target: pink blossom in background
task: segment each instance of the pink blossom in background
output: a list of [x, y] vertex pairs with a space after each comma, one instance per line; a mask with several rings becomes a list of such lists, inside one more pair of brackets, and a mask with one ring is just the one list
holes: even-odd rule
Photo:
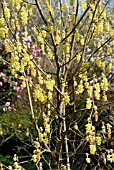
[[5, 74], [1, 72], [0, 75], [0, 77], [5, 77]]
[[31, 42], [32, 40], [30, 34], [29, 36], [24, 38], [25, 41], [27, 42]]
[[37, 56], [37, 53], [35, 49], [32, 49], [32, 54], [35, 56]]
[[32, 54], [35, 56], [37, 56], [38, 53], [41, 52], [41, 48], [37, 47], [39, 48], [35, 48], [34, 44], [32, 47]]
[[39, 62], [42, 62], [42, 58], [40, 56], [38, 59]]
[[4, 83], [0, 82], [0, 86], [4, 85], [2, 84]]
[[32, 49], [35, 49], [35, 45], [32, 45]]
[[6, 83], [7, 81], [7, 79], [3, 78], [3, 82]]
[[17, 37], [19, 35], [19, 31], [17, 31], [16, 34]]
[[17, 92], [24, 90], [22, 88], [22, 87], [17, 87]]
[[22, 85], [20, 87], [20, 91], [22, 91], [24, 89]]
[[24, 38], [24, 33], [22, 33], [21, 34]]
[[[16, 33], [16, 38], [18, 39], [20, 33], [19, 32], [18, 30]], [[14, 38], [13, 41], [14, 43]]]
[[4, 62], [3, 61], [3, 65], [6, 65], [8, 63]]
[[13, 87], [13, 91], [14, 90], [17, 92], [21, 91], [21, 87]]
[[24, 37], [23, 40], [23, 45], [26, 41], [27, 43], [27, 47], [30, 48], [30, 43], [32, 40], [30, 34], [28, 37]]
[[38, 52], [41, 52], [41, 48], [36, 48], [37, 53]]
[[11, 82], [11, 80], [8, 80], [9, 85]]
[[18, 94], [17, 98], [21, 98], [20, 94], [19, 96]]
[[18, 83], [17, 82], [13, 82], [13, 84], [17, 86]]
[[30, 42], [27, 42], [27, 47], [30, 48]]
[[12, 109], [11, 106], [8, 106], [7, 109], [9, 111], [13, 110]]
[[10, 102], [6, 102], [5, 105], [6, 107], [10, 106]]
[[16, 91], [17, 91], [17, 87], [13, 87], [13, 90]]

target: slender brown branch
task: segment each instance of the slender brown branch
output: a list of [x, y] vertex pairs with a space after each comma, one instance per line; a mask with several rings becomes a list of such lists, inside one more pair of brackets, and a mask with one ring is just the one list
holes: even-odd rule
[[66, 37], [61, 40], [61, 42], [65, 41], [75, 30], [76, 28], [80, 23], [90, 8], [89, 5], [87, 8], [80, 18], [76, 24], [72, 29], [66, 36]]
[[99, 47], [94, 51], [93, 52], [89, 58], [88, 61], [90, 61], [91, 57], [95, 55], [101, 48], [109, 42], [110, 42], [110, 39], [112, 41], [113, 36], [109, 38], [102, 44], [101, 45], [100, 47]]
[[43, 11], [38, 0], [35, 0], [37, 8], [38, 8], [40, 15], [46, 26], [48, 25], [43, 13]]

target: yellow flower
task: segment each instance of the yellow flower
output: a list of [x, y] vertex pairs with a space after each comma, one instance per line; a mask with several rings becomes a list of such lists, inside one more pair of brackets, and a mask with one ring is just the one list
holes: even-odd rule
[[[86, 80], [85, 84], [84, 84], [86, 89], [89, 89], [89, 84]], [[89, 95], [89, 97], [90, 97], [90, 96]]]
[[100, 23], [99, 21], [98, 28], [99, 32], [102, 33], [103, 31], [103, 21], [101, 21]]
[[18, 164], [18, 162], [17, 162], [14, 163], [14, 168], [17, 169], [21, 168], [20, 167]]
[[95, 99], [100, 100], [100, 87], [99, 83], [97, 83], [94, 85], [95, 89], [94, 93]]
[[10, 17], [10, 12], [9, 8], [5, 7], [4, 8], [4, 14], [7, 19], [11, 18]]
[[75, 79], [74, 81], [74, 87], [78, 86], [77, 85], [77, 81]]
[[82, 37], [80, 40], [80, 43], [83, 47], [84, 43], [84, 39]]
[[13, 170], [12, 166], [8, 166], [8, 170]]
[[93, 15], [90, 11], [88, 14], [90, 20], [92, 20]]
[[46, 5], [49, 5], [49, 0], [45, 0]]
[[102, 139], [101, 136], [97, 136], [96, 139], [97, 146], [98, 144], [100, 147]]
[[43, 78], [44, 77], [40, 76], [38, 78], [39, 85], [40, 83], [42, 86], [43, 82]]
[[24, 73], [24, 65], [22, 63], [20, 66], [20, 72], [23, 73]]
[[55, 84], [55, 80], [53, 79], [49, 80], [48, 80], [44, 83], [46, 84], [46, 88], [51, 91], [53, 91], [53, 88]]
[[23, 25], [26, 25], [28, 22], [28, 15], [27, 11], [25, 7], [22, 7], [20, 15], [21, 15], [21, 20]]
[[32, 157], [33, 162], [36, 163], [37, 161], [37, 155], [35, 153]]
[[108, 154], [107, 157], [107, 161], [110, 161], [111, 159], [111, 155]]
[[48, 12], [52, 10], [51, 6], [49, 5], [47, 5], [46, 10], [46, 12]]
[[41, 33], [42, 37], [45, 38], [46, 36], [46, 31], [44, 29]]
[[78, 130], [78, 127], [77, 122], [74, 126], [74, 129], [77, 130]]
[[3, 130], [0, 129], [0, 136], [4, 135], [3, 134]]
[[80, 6], [83, 13], [86, 7], [86, 3], [82, 2], [80, 2]]
[[87, 163], [90, 163], [90, 158], [87, 157], [86, 160]]
[[18, 157], [15, 153], [13, 159], [14, 161], [18, 161]]
[[62, 38], [65, 38], [65, 31], [63, 30], [61, 37], [62, 35]]
[[70, 54], [66, 54], [66, 63], [69, 62], [70, 56]]
[[15, 75], [15, 69], [11, 68], [13, 69], [10, 70], [12, 75]]
[[86, 131], [86, 133], [90, 132], [92, 126], [91, 123], [89, 123], [85, 125]]
[[58, 2], [58, 10], [60, 10], [60, 2]]
[[77, 54], [76, 58], [78, 63], [80, 62], [81, 56], [80, 54], [81, 53]]
[[17, 52], [21, 53], [21, 44], [18, 40], [16, 43], [16, 48]]
[[43, 140], [43, 134], [41, 133], [39, 133], [39, 142], [42, 142]]
[[102, 124], [102, 133], [106, 133], [106, 128], [104, 124], [104, 121]]
[[50, 133], [50, 124], [46, 124], [46, 128], [45, 129], [46, 133]]
[[5, 28], [0, 28], [0, 38], [5, 38], [5, 32], [6, 34], [5, 29]]
[[70, 97], [66, 94], [65, 93], [63, 100], [63, 101], [65, 105], [69, 104], [70, 100]]
[[22, 87], [25, 88], [26, 86], [26, 82], [24, 80], [22, 83]]
[[75, 33], [75, 40], [78, 41], [79, 39], [79, 34], [77, 30]]
[[43, 43], [44, 43], [44, 38], [43, 38], [39, 35], [37, 38], [38, 42]]
[[44, 94], [43, 94], [41, 90], [38, 98], [40, 100], [38, 101], [44, 102], [45, 100]]
[[73, 6], [74, 6], [74, 0], [70, 0], [70, 5]]
[[112, 162], [114, 162], [114, 153], [112, 153]]
[[3, 17], [1, 18], [0, 19], [0, 27], [4, 27], [5, 21]]
[[54, 56], [52, 52], [50, 50], [48, 53], [48, 58], [49, 56], [50, 60], [53, 60], [54, 58]]
[[47, 137], [46, 137], [43, 139], [43, 143], [47, 145], [49, 142]]
[[94, 4], [90, 4], [90, 8], [94, 11], [95, 9], [95, 5]]
[[87, 81], [85, 85], [88, 89], [87, 88], [87, 92], [89, 97], [92, 97], [93, 90], [93, 86], [89, 86], [88, 87], [89, 83], [87, 85]]
[[108, 81], [106, 77], [104, 75], [102, 82], [101, 81], [101, 86], [102, 90], [107, 91], [108, 89]]
[[110, 27], [109, 22], [106, 22], [105, 27], [106, 31], [109, 32]]
[[112, 67], [112, 63], [111, 63], [107, 65], [106, 70], [108, 74], [111, 72]]
[[99, 112], [95, 111], [94, 116], [96, 123], [98, 120], [98, 113]]
[[57, 44], [59, 44], [61, 40], [60, 36], [58, 34], [55, 38], [56, 45]]
[[51, 100], [52, 100], [52, 92], [48, 92], [48, 99]]
[[89, 109], [91, 109], [92, 105], [92, 100], [89, 98], [87, 98], [86, 104], [86, 108]]
[[84, 90], [83, 81], [81, 80], [78, 86], [78, 88], [76, 92], [76, 94], [80, 94], [83, 93]]
[[60, 19], [57, 21], [59, 25], [60, 25], [62, 21]]
[[10, 43], [9, 39], [5, 39], [4, 43], [5, 47], [5, 49], [7, 53], [12, 51], [11, 41]]
[[103, 94], [103, 101], [107, 101], [107, 95], [105, 94]]
[[10, 6], [13, 8], [15, 4], [15, 0], [10, 0]]
[[90, 154], [95, 154], [96, 150], [96, 146], [92, 144], [91, 146], [90, 144]]

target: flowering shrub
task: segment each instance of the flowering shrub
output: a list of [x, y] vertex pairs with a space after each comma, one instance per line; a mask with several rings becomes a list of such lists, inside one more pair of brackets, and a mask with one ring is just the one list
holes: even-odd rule
[[[27, 89], [29, 103], [30, 105], [32, 121], [37, 133], [37, 138], [31, 141], [34, 147], [33, 154], [31, 155], [31, 161], [33, 161], [38, 169], [43, 170], [43, 160], [46, 162], [48, 169], [67, 170], [78, 168], [82, 169], [87, 166], [90, 168], [107, 168], [107, 164], [112, 168], [114, 161], [114, 152], [112, 146], [112, 137], [113, 113], [111, 110], [108, 114], [107, 108], [110, 104], [108, 96], [112, 74], [112, 69], [114, 64], [113, 53], [114, 41], [113, 18], [107, 8], [108, 1], [105, 3], [101, 0], [74, 1], [74, 0], [54, 2], [48, 0], [44, 1], [34, 0], [34, 2], [28, 2], [21, 0], [11, 0], [8, 2], [4, 0], [1, 4], [2, 9], [0, 31], [0, 37], [3, 39], [6, 53], [11, 53], [10, 64], [10, 71], [12, 76], [22, 81], [21, 87]], [[13, 169], [22, 169], [17, 155], [14, 155], [14, 160]], [[45, 154], [49, 154], [51, 159], [45, 158]], [[39, 119], [42, 118], [42, 124], [39, 125]], [[78, 160], [80, 156], [81, 155], [80, 163], [77, 165]], [[37, 25], [39, 20], [41, 20], [41, 25]], [[39, 58], [41, 54], [43, 58]], [[35, 101], [37, 105], [33, 105]], [[29, 137], [28, 129], [27, 133]], [[9, 103], [7, 103], [8, 108]]]
[[[17, 80], [17, 75], [18, 74], [14, 75], [13, 70], [10, 70], [10, 62], [14, 62], [12, 60], [10, 50], [8, 54], [8, 47], [1, 43], [0, 54], [0, 86], [1, 104], [1, 110], [2, 108], [5, 112], [6, 110], [8, 111], [15, 110], [14, 105], [14, 101], [17, 95], [16, 91], [17, 92], [19, 92], [23, 90], [24, 83], [22, 74], [20, 72], [20, 74]], [[23, 45], [26, 44], [29, 51], [30, 50], [31, 52], [33, 57], [37, 57], [38, 54], [42, 50], [38, 47], [37, 49], [35, 46], [32, 42], [31, 36], [24, 37], [24, 35], [22, 32], [22, 43]], [[38, 58], [37, 58], [37, 62], [41, 62], [41, 57], [40, 57]], [[25, 67], [25, 72], [26, 70], [29, 76], [30, 73], [29, 69], [28, 72]], [[22, 85], [21, 85], [20, 81], [23, 81]], [[18, 68], [18, 65], [15, 66]], [[31, 69], [31, 67], [28, 68]], [[18, 32], [17, 35], [19, 34]], [[31, 73], [34, 74], [36, 73]]]
[[15, 94], [15, 92], [18, 90], [15, 88], [19, 88], [17, 87], [18, 83], [16, 81], [15, 83], [15, 79], [11, 74], [9, 68], [9, 64], [10, 54], [5, 54], [4, 47], [5, 46], [1, 46], [0, 51], [0, 107], [1, 105], [0, 110], [8, 111], [15, 110], [14, 106]]

